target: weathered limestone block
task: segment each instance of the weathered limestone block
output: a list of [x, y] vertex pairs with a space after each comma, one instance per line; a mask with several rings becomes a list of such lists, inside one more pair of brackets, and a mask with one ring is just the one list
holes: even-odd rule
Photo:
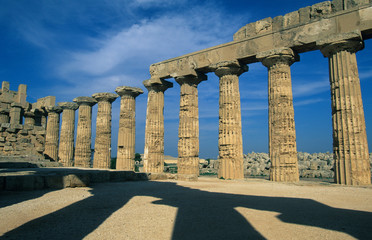
[[94, 153], [93, 168], [106, 168], [106, 169], [110, 168], [111, 154], [111, 120], [112, 116], [111, 115], [112, 102], [115, 101], [118, 95], [113, 93], [96, 93], [91, 96], [98, 102], [98, 107], [96, 123], [96, 132], [95, 145], [94, 147], [95, 151]]
[[15, 101], [23, 106], [26, 106], [27, 104], [26, 100], [27, 96], [27, 85], [24, 84], [20, 84], [18, 87], [18, 93], [17, 93]]
[[355, 53], [363, 48], [364, 46], [360, 33], [352, 32], [353, 33], [338, 34], [317, 42], [324, 56], [329, 58], [332, 108], [333, 138], [333, 147], [335, 162], [335, 182], [340, 184], [353, 185], [364, 185], [371, 184], [371, 178], [368, 147], [364, 114], [356, 57]]
[[59, 131], [60, 113], [62, 112], [62, 108], [59, 106], [54, 106], [52, 107], [46, 107], [46, 111], [48, 112], [48, 119], [46, 132], [45, 145], [44, 156], [49, 159], [53, 161], [58, 161], [58, 149]]
[[26, 111], [24, 114], [24, 125], [28, 125], [33, 126], [35, 125], [35, 112], [33, 111]]
[[180, 84], [181, 89], [180, 96], [179, 130], [178, 155], [177, 168], [178, 166], [178, 174], [193, 175], [199, 176], [199, 124], [198, 101], [198, 92], [197, 87], [200, 82], [207, 79], [206, 75], [200, 74], [196, 76], [190, 75], [177, 77], [175, 78], [178, 84]]
[[94, 98], [88, 97], [78, 97], [72, 100], [79, 105], [79, 113], [77, 131], [75, 150], [74, 161], [75, 159], [74, 167], [84, 167], [88, 168], [92, 165], [90, 164], [91, 158], [91, 143], [92, 121], [92, 107], [98, 102]]
[[13, 124], [21, 124], [22, 118], [22, 105], [18, 103], [14, 102], [11, 104], [10, 115], [10, 123]]
[[143, 94], [143, 90], [139, 88], [133, 87], [122, 86], [116, 88], [115, 92], [120, 95], [121, 99], [120, 112], [119, 128], [118, 137], [118, 144], [116, 165], [116, 169], [134, 171], [135, 144], [135, 98], [141, 94]]
[[78, 104], [71, 102], [59, 102], [58, 105], [63, 109], [62, 115], [62, 119], [60, 137], [59, 150], [58, 152], [59, 156], [59, 160], [65, 167], [69, 167], [73, 166], [73, 162], [74, 158], [73, 156], [74, 152], [74, 140], [75, 118], [75, 112], [78, 108]]
[[246, 65], [242, 65], [237, 61], [231, 61], [229, 62], [221, 62], [212, 67], [215, 68], [215, 74], [220, 78], [219, 83], [219, 139], [218, 143], [219, 147], [219, 154], [220, 166], [218, 174], [218, 178], [231, 179], [244, 179], [243, 166], [243, 148], [242, 137], [241, 114], [240, 96], [239, 87], [239, 76], [244, 72], [248, 71], [248, 67]]
[[164, 92], [169, 88], [173, 87], [172, 83], [162, 79], [152, 78], [143, 82], [148, 91], [147, 111], [146, 118], [145, 140], [144, 157], [144, 171], [152, 173], [162, 173], [164, 168], [164, 117], [163, 113], [164, 107]]
[[299, 177], [296, 142], [296, 135], [294, 117], [293, 99], [291, 77], [290, 67], [294, 62], [299, 60], [299, 56], [288, 48], [279, 48], [258, 54], [257, 57], [268, 69], [268, 84], [269, 114], [269, 155], [271, 160], [270, 177], [270, 181], [299, 182]]
[[9, 123], [10, 121], [9, 115], [10, 111], [9, 109], [0, 109], [0, 124], [5, 123]]

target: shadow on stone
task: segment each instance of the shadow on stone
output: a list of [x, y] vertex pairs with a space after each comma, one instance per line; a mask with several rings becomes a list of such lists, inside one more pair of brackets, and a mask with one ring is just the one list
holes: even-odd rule
[[313, 200], [307, 199], [276, 197], [267, 197], [209, 192], [179, 186], [175, 183], [163, 182], [127, 182], [123, 183], [97, 184], [90, 190], [91, 196], [57, 211], [29, 222], [5, 234], [4, 239], [27, 239], [31, 237], [35, 239], [65, 239], [67, 235], [69, 239], [82, 239], [97, 228], [109, 217], [128, 202], [132, 198], [136, 196], [149, 196], [163, 199], [152, 203], [176, 207], [178, 209], [172, 239], [265, 239], [235, 208], [240, 207], [265, 211], [279, 212], [278, 218], [283, 222], [316, 227], [343, 232], [359, 239], [371, 239], [370, 224], [372, 220], [372, 213], [367, 212], [333, 208]]

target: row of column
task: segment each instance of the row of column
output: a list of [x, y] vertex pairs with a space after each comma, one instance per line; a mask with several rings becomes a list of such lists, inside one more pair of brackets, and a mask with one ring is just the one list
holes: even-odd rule
[[[92, 97], [77, 97], [71, 102], [60, 102], [57, 106], [51, 107], [47, 107], [48, 117], [45, 149], [44, 154], [52, 160], [61, 162], [65, 167], [91, 167], [91, 156], [92, 152], [91, 145], [92, 107], [98, 103], [98, 107], [96, 125], [96, 134], [93, 165], [94, 168], [109, 168], [111, 160], [111, 129], [112, 103], [117, 97], [121, 96], [121, 105], [118, 142], [118, 153], [116, 169], [134, 170], [134, 165], [133, 161], [135, 153], [135, 98], [144, 92], [140, 88], [125, 87], [119, 87], [115, 90], [119, 95], [112, 93], [97, 93], [92, 95]], [[76, 139], [76, 143], [74, 146], [75, 116], [75, 112], [78, 108], [79, 110]], [[62, 121], [60, 135], [59, 134], [59, 125], [60, 113], [62, 113]]]
[[[368, 147], [358, 71], [355, 53], [364, 46], [360, 34], [354, 33], [336, 35], [317, 43], [323, 54], [329, 59], [329, 63], [332, 103], [333, 138], [335, 165], [335, 182], [340, 184], [355, 185], [363, 185], [371, 183]], [[269, 153], [271, 161], [270, 180], [274, 181], [295, 182], [299, 179], [292, 88], [290, 66], [295, 62], [299, 60], [299, 56], [289, 48], [281, 48], [259, 53], [256, 57], [268, 70], [269, 139]], [[219, 168], [218, 177], [226, 179], [244, 179], [240, 99], [239, 86], [239, 76], [248, 70], [247, 65], [242, 65], [237, 61], [227, 61], [210, 66], [219, 78]], [[178, 154], [178, 174], [193, 174], [198, 175], [199, 149], [198, 97], [197, 86], [201, 81], [206, 80], [205, 75], [199, 74], [193, 74], [174, 78], [181, 87]], [[144, 167], [145, 172], [162, 172], [164, 157], [164, 91], [173, 85], [163, 79], [154, 78], [143, 82], [149, 92], [148, 99], [145, 140]]]

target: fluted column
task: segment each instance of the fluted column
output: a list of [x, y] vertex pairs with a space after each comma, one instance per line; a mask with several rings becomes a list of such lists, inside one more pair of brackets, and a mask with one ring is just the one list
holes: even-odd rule
[[242, 127], [241, 122], [241, 111], [239, 85], [239, 76], [248, 70], [247, 65], [240, 65], [238, 61], [230, 61], [228, 62], [224, 62], [218, 63], [215, 67], [215, 73], [219, 78], [219, 139], [218, 143], [219, 147], [219, 163], [218, 177], [226, 179], [244, 179], [243, 158]]
[[79, 110], [77, 130], [75, 150], [74, 159], [75, 160], [74, 167], [83, 167], [88, 168], [92, 165], [90, 164], [91, 158], [91, 144], [92, 122], [92, 107], [98, 102], [94, 98], [88, 97], [78, 97], [72, 100], [79, 105]]
[[121, 98], [120, 111], [119, 130], [118, 135], [118, 145], [117, 154], [116, 169], [127, 170], [134, 171], [135, 145], [135, 99], [138, 95], [143, 94], [143, 90], [139, 88], [133, 87], [124, 86], [120, 86], [114, 90], [119, 94]]
[[180, 102], [179, 125], [178, 158], [177, 164], [178, 170], [178, 174], [199, 175], [199, 123], [198, 100], [198, 91], [197, 87], [200, 82], [207, 79], [206, 75], [202, 74], [196, 76], [190, 75], [175, 78], [180, 85]]
[[22, 120], [22, 105], [18, 103], [14, 102], [11, 105], [10, 114], [9, 112], [10, 119], [10, 123], [13, 124], [21, 124]]
[[144, 155], [144, 171], [154, 173], [162, 173], [164, 169], [164, 117], [163, 113], [164, 109], [164, 92], [169, 88], [173, 87], [173, 83], [160, 79], [150, 79], [143, 82], [148, 91], [147, 111], [146, 116], [145, 142]]
[[98, 102], [98, 107], [96, 123], [96, 133], [94, 149], [95, 149], [94, 154], [93, 164], [93, 168], [106, 168], [106, 169], [110, 168], [111, 156], [111, 134], [112, 102], [119, 96], [113, 93], [96, 93], [91, 96]]
[[299, 181], [299, 176], [297, 154], [295, 125], [294, 116], [293, 99], [290, 66], [300, 58], [290, 48], [279, 48], [258, 54], [257, 57], [268, 69], [268, 88], [269, 116], [269, 153], [271, 162], [270, 175], [270, 181], [296, 182]]
[[62, 119], [60, 135], [59, 150], [58, 152], [59, 160], [65, 167], [69, 167], [73, 166], [74, 155], [74, 141], [75, 119], [75, 112], [78, 108], [78, 104], [71, 102], [59, 102], [58, 105], [63, 109], [62, 115]]
[[9, 116], [10, 110], [8, 109], [0, 109], [0, 124], [3, 123], [9, 123], [10, 119]]
[[50, 159], [54, 161], [58, 161], [58, 149], [59, 131], [60, 113], [62, 112], [62, 108], [58, 106], [49, 106], [51, 107], [46, 107], [46, 110], [48, 114], [47, 123], [46, 133], [45, 146], [44, 155], [45, 155]]
[[355, 53], [363, 48], [364, 46], [360, 33], [350, 33], [335, 35], [323, 40], [317, 42], [324, 56], [329, 58], [329, 64], [331, 91], [332, 108], [333, 142], [333, 148], [335, 163], [335, 182], [340, 184], [353, 185], [364, 185], [371, 184], [370, 168], [368, 147], [364, 114], [356, 57]]

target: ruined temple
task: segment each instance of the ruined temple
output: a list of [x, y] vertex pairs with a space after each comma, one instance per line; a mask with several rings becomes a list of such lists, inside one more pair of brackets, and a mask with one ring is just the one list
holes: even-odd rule
[[[295, 182], [299, 180], [292, 88], [291, 69], [300, 63], [300, 54], [309, 51], [321, 51], [324, 56], [329, 59], [329, 71], [332, 106], [333, 148], [335, 159], [335, 182], [340, 184], [355, 185], [371, 184], [371, 177], [366, 129], [356, 57], [356, 53], [364, 48], [364, 40], [372, 37], [372, 4], [370, 0], [335, 0], [318, 3], [275, 18], [268, 18], [245, 25], [233, 35], [234, 41], [150, 65], [151, 78], [142, 83], [148, 91], [144, 156], [144, 171], [150, 173], [162, 173], [164, 168], [164, 95], [166, 90], [173, 87], [173, 83], [167, 80], [173, 77], [180, 87], [179, 139], [178, 146], [178, 169], [180, 178], [198, 177], [199, 171], [199, 138], [198, 85], [207, 79], [206, 73], [213, 72], [219, 77], [219, 177], [226, 179], [244, 179], [243, 166], [243, 151], [239, 75], [247, 74], [249, 63], [261, 62], [268, 70], [269, 131], [269, 153], [271, 161], [270, 180], [274, 181]], [[26, 101], [26, 85], [20, 85], [18, 92], [9, 90], [9, 83], [3, 81], [0, 98], [0, 156], [30, 156], [55, 161], [66, 167], [83, 167], [108, 168], [111, 154], [111, 103], [120, 96], [121, 102], [117, 157], [117, 169], [134, 171], [135, 137], [135, 98], [144, 92], [138, 88], [123, 86], [116, 88], [116, 93], [96, 93], [91, 96], [76, 97], [72, 102], [60, 102], [55, 105], [55, 97], [45, 97], [32, 104]], [[92, 106], [98, 105], [97, 127], [94, 158], [91, 162]], [[79, 113], [75, 143], [75, 113], [77, 109]], [[60, 113], [63, 119], [60, 125]]]

